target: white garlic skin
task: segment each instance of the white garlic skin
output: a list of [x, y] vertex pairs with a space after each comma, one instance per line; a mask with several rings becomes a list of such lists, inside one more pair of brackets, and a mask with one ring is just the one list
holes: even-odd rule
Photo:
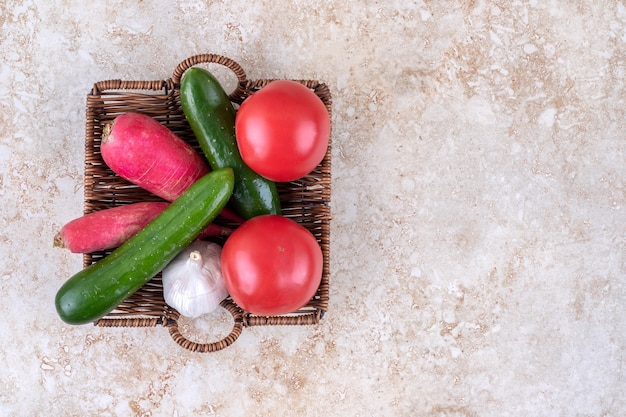
[[219, 303], [227, 297], [228, 293], [224, 279], [222, 275], [220, 258], [222, 247], [215, 243], [196, 240], [186, 248], [164, 268], [162, 275], [164, 298], [167, 304], [178, 311], [182, 316], [194, 318], [213, 311], [218, 307]]

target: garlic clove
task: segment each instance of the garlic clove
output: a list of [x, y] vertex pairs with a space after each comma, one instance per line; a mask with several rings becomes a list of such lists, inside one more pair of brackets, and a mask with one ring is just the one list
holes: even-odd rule
[[222, 300], [229, 296], [221, 270], [221, 246], [215, 243], [196, 240], [184, 250], [164, 268], [162, 275], [164, 296], [166, 303], [186, 317], [194, 318], [212, 311], [216, 309]]

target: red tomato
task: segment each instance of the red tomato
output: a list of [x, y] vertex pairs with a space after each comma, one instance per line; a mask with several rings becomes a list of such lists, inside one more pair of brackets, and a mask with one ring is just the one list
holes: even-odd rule
[[302, 307], [314, 296], [321, 281], [323, 262], [323, 254], [315, 237], [306, 228], [292, 220], [279, 215], [261, 215], [247, 221], [234, 231], [224, 244], [221, 257], [222, 271], [228, 291], [233, 300], [245, 311], [259, 315], [278, 315], [293, 312]]
[[328, 147], [330, 134], [330, 119], [328, 111], [319, 97], [311, 90], [298, 82], [287, 80], [277, 80], [270, 83], [246, 99], [237, 112], [235, 129], [237, 142], [242, 158], [248, 166], [262, 176], [277, 182], [286, 182], [298, 179], [313, 171], [325, 156]]

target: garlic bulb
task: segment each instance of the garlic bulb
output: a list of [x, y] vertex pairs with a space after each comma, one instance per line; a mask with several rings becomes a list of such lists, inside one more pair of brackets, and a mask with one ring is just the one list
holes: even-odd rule
[[221, 301], [227, 297], [228, 293], [222, 273], [220, 260], [222, 247], [215, 243], [196, 240], [185, 249], [163, 269], [162, 275], [164, 298], [167, 304], [175, 309], [183, 316], [193, 318], [215, 310]]

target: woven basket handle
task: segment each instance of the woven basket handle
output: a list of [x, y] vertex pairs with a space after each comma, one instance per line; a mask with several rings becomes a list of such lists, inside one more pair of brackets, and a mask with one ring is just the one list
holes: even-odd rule
[[186, 70], [196, 65], [201, 64], [216, 63], [224, 66], [233, 71], [238, 80], [238, 83], [236, 89], [228, 95], [231, 101], [242, 103], [244, 96], [243, 94], [247, 83], [247, 78], [244, 70], [238, 63], [231, 59], [221, 55], [213, 54], [200, 54], [189, 57], [177, 65], [173, 73], [172, 80], [175, 85], [179, 86], [183, 75]]
[[168, 322], [167, 326], [171, 337], [180, 346], [193, 352], [213, 352], [221, 350], [229, 346], [236, 341], [241, 334], [243, 329], [243, 314], [240, 308], [231, 301], [226, 299], [219, 304], [233, 315], [234, 325], [230, 333], [220, 341], [208, 343], [197, 343], [186, 338], [180, 331], [178, 325], [179, 314], [175, 312]]

